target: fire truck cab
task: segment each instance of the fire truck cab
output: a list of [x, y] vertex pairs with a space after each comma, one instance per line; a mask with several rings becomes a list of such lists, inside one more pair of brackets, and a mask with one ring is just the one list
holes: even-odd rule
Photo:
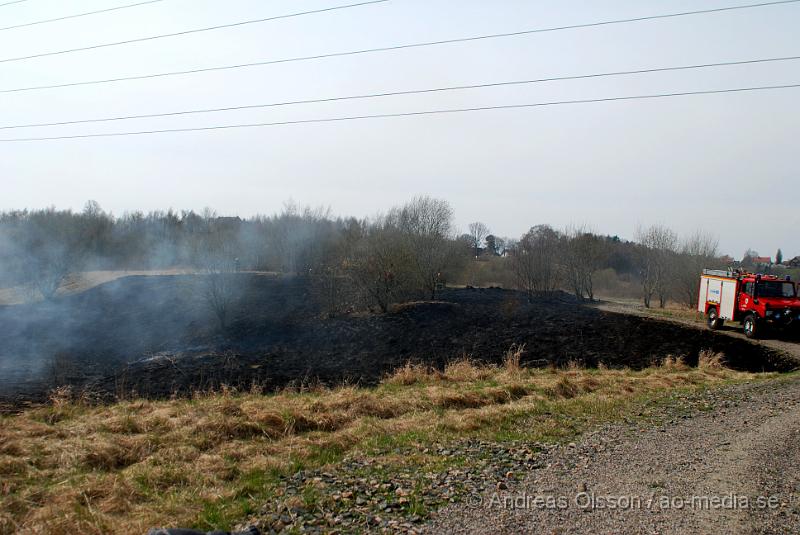
[[715, 270], [705, 269], [701, 275], [698, 310], [704, 314], [709, 328], [715, 330], [721, 328], [725, 320], [741, 322], [745, 335], [749, 338], [756, 338], [763, 335], [768, 328], [800, 330], [800, 300], [795, 283], [788, 277], [782, 278], [771, 275], [754, 274], [740, 270]]

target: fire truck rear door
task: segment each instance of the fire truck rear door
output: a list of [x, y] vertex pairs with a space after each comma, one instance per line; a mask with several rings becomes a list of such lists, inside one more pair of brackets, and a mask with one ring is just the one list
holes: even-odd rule
[[736, 303], [736, 292], [737, 280], [723, 280], [722, 283], [719, 312], [719, 317], [726, 320], [732, 320], [734, 316], [734, 311]]

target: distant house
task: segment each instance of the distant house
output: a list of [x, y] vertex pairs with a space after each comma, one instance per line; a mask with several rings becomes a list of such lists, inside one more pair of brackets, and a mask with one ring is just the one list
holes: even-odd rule
[[751, 258], [751, 262], [756, 266], [768, 266], [772, 265], [772, 261], [771, 257], [763, 257], [759, 256], [757, 257], [753, 257]]
[[720, 263], [726, 266], [733, 266], [735, 263], [735, 259], [729, 255], [725, 255], [721, 257], [720, 256], [719, 261]]
[[800, 268], [800, 256], [797, 256], [790, 260], [784, 262], [785, 265], [792, 268]]

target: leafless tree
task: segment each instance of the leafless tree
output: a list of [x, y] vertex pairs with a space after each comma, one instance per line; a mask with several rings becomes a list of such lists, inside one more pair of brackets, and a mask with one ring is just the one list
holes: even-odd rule
[[227, 329], [231, 311], [235, 298], [236, 281], [232, 261], [221, 259], [215, 262], [209, 262], [204, 269], [204, 275], [203, 296], [208, 306], [217, 318], [220, 327], [223, 331]]
[[325, 249], [333, 237], [332, 229], [334, 225], [329, 208], [301, 206], [293, 202], [286, 202], [280, 214], [258, 221], [263, 229], [263, 256], [267, 258], [272, 268], [280, 272], [307, 275], [309, 271], [319, 264], [326, 253]]
[[340, 232], [325, 237], [314, 256], [314, 262], [311, 268], [311, 290], [321, 308], [331, 317], [353, 310], [357, 307], [365, 304], [364, 289], [358, 271], [362, 255], [360, 251], [367, 237], [368, 226], [366, 221], [351, 218], [343, 222]]
[[54, 248], [47, 251], [45, 256], [37, 259], [30, 274], [32, 277], [32, 282], [34, 286], [45, 299], [51, 299], [55, 296], [63, 281], [69, 273], [70, 257], [60, 246], [54, 246]]
[[457, 249], [453, 234], [453, 211], [446, 201], [427, 197], [417, 197], [400, 208], [392, 210], [387, 217], [387, 223], [398, 229], [407, 248], [412, 272], [419, 286], [430, 299], [435, 299], [437, 288], [444, 280], [444, 274], [458, 256]]
[[755, 259], [761, 255], [755, 250], [748, 247], [744, 254], [741, 262], [742, 266], [750, 268], [755, 265]]
[[701, 231], [697, 231], [684, 239], [680, 247], [680, 254], [677, 264], [678, 269], [675, 278], [675, 283], [684, 303], [690, 308], [696, 306], [699, 293], [699, 286], [700, 274], [704, 268], [713, 268], [717, 267], [718, 240], [714, 237]]
[[91, 261], [103, 253], [103, 245], [112, 239], [112, 231], [114, 222], [111, 216], [105, 212], [103, 210], [97, 201], [87, 201], [82, 212], [78, 217], [79, 237], [79, 247], [80, 255], [85, 257]]
[[349, 270], [357, 286], [362, 292], [367, 303], [377, 305], [382, 312], [386, 312], [390, 304], [407, 296], [412, 285], [411, 281], [412, 271], [411, 254], [406, 242], [400, 234], [398, 229], [382, 219], [371, 226], [364, 238], [360, 240], [357, 247], [348, 261]]
[[53, 208], [31, 214], [31, 228], [25, 237], [24, 245], [28, 263], [26, 274], [31, 286], [37, 289], [45, 299], [52, 299], [66, 277], [80, 262], [82, 239], [77, 222], [69, 212], [56, 212]]
[[552, 291], [558, 287], [558, 260], [559, 234], [547, 225], [539, 225], [530, 229], [520, 240], [516, 245], [512, 253], [511, 262], [517, 285], [528, 293], [529, 299], [535, 292]]
[[477, 258], [480, 253], [480, 248], [483, 241], [490, 233], [489, 229], [483, 222], [473, 222], [468, 225], [468, 232], [474, 252], [474, 257]]
[[563, 235], [563, 244], [561, 248], [561, 263], [564, 281], [569, 285], [578, 299], [583, 299], [585, 295], [590, 301], [594, 299], [594, 273], [601, 268], [606, 255], [604, 244], [602, 239], [590, 232], [584, 227], [573, 227], [567, 229]]
[[208, 233], [204, 242], [204, 250], [199, 260], [204, 276], [202, 288], [202, 296], [209, 308], [217, 318], [221, 330], [225, 331], [228, 327], [233, 305], [237, 297], [238, 288], [236, 272], [238, 268], [235, 253], [231, 248], [232, 241], [229, 236], [230, 228], [226, 226], [217, 224], [218, 220], [216, 214], [209, 212], [203, 215], [207, 225]]
[[636, 232], [636, 240], [640, 246], [640, 275], [642, 280], [643, 300], [646, 307], [650, 307], [653, 295], [658, 296], [660, 308], [665, 308], [671, 286], [669, 278], [674, 272], [675, 258], [677, 250], [678, 238], [674, 231], [661, 225], [653, 225], [648, 228], [639, 228]]

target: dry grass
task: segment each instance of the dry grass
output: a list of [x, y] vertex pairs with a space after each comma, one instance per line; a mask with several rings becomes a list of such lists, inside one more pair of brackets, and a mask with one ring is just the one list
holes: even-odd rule
[[156, 525], [187, 525], [210, 529], [244, 516], [278, 488], [277, 474], [289, 473], [301, 465], [314, 466], [336, 461], [343, 452], [365, 448], [380, 437], [413, 434], [435, 440], [467, 434], [494, 435], [517, 418], [534, 418], [535, 424], [526, 423], [526, 432], [552, 438], [562, 436], [566, 413], [569, 418], [616, 412], [620, 403], [672, 387], [710, 384], [753, 377], [720, 367], [720, 355], [703, 354], [699, 368], [690, 368], [675, 359], [641, 372], [626, 370], [583, 370], [573, 366], [560, 370], [530, 370], [519, 365], [522, 348], [512, 348], [501, 366], [482, 366], [463, 358], [440, 371], [408, 363], [372, 389], [352, 387], [290, 391], [272, 395], [226, 391], [185, 400], [153, 401], [139, 400], [98, 407], [70, 399], [68, 391], [56, 392], [50, 405], [0, 419], [0, 533], [142, 533]]
[[665, 370], [675, 371], [677, 372], [684, 371], [689, 369], [689, 367], [686, 363], [683, 357], [677, 357], [669, 355], [661, 362], [660, 367]]
[[[197, 272], [187, 268], [173, 268], [168, 270], [126, 271], [92, 271], [72, 273], [67, 276], [58, 290], [58, 295], [68, 295], [81, 292], [102, 284], [116, 280], [123, 277], [134, 276], [155, 276], [189, 274]], [[33, 301], [40, 301], [42, 298], [39, 292], [29, 287], [21, 286], [0, 288], [0, 305], [15, 305]]]
[[520, 360], [521, 362], [521, 356], [525, 349], [525, 344], [520, 345], [512, 345], [506, 352], [503, 358], [503, 367], [510, 372], [519, 372], [521, 369]]
[[722, 353], [715, 353], [709, 350], [704, 350], [700, 352], [698, 359], [698, 368], [705, 370], [718, 370], [723, 368], [724, 356]]

